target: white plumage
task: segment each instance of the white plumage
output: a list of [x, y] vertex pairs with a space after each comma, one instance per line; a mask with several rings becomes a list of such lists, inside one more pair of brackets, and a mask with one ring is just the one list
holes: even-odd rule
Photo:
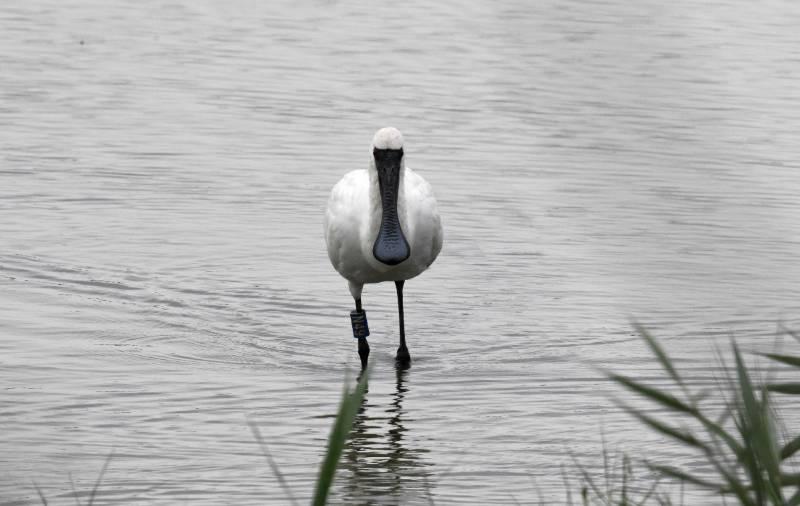
[[402, 134], [397, 129], [389, 127], [380, 130], [374, 135], [369, 168], [348, 172], [333, 188], [329, 199], [324, 226], [328, 255], [333, 266], [347, 281], [356, 305], [356, 311], [351, 312], [354, 336], [358, 338], [362, 367], [366, 367], [369, 348], [366, 337], [369, 333], [366, 323], [366, 315], [361, 306], [363, 284], [394, 281], [397, 290], [400, 330], [400, 345], [397, 356], [399, 366], [408, 368], [411, 358], [406, 345], [403, 318], [403, 283], [419, 275], [433, 263], [442, 248], [443, 232], [435, 198], [431, 186], [419, 175], [405, 166]]
[[[426, 270], [437, 257], [442, 247], [443, 233], [436, 202], [431, 185], [415, 172], [406, 166], [403, 158], [397, 206], [400, 224], [411, 250], [411, 256], [400, 264], [393, 266], [383, 264], [373, 256], [373, 247], [381, 222], [382, 208], [375, 162], [370, 156], [370, 168], [348, 172], [332, 189], [325, 218], [325, 236], [329, 258], [335, 269], [349, 282], [352, 295], [356, 298], [360, 297], [362, 284], [411, 279]], [[383, 128], [376, 133], [372, 146], [381, 149], [386, 148], [397, 149], [402, 148], [403, 139], [399, 131], [393, 128]]]

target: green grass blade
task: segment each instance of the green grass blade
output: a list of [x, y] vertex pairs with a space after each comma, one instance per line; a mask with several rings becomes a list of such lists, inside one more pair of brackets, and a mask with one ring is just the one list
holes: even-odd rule
[[646, 329], [636, 322], [633, 323], [637, 331], [644, 339], [665, 370], [676, 383], [683, 386], [683, 382], [677, 371], [672, 364], [671, 360], [663, 349], [656, 340]]
[[38, 485], [34, 480], [33, 484], [39, 497], [41, 501], [44, 506], [48, 506], [48, 503], [42, 491]]
[[758, 449], [764, 462], [768, 472], [769, 483], [771, 487], [770, 494], [775, 504], [785, 504], [782, 489], [782, 478], [780, 468], [781, 460], [779, 446], [777, 439], [776, 422], [774, 419], [774, 413], [771, 407], [769, 393], [762, 385], [761, 390], [761, 437], [760, 435], [761, 444]]
[[783, 383], [771, 383], [766, 386], [767, 390], [771, 392], [786, 394], [791, 395], [800, 395], [800, 383], [796, 382], [787, 382]]
[[689, 432], [671, 427], [664, 423], [622, 403], [618, 403], [622, 409], [656, 431], [669, 437], [684, 443], [688, 445], [702, 450], [707, 453], [711, 450], [703, 443], [696, 438]]
[[78, 494], [76, 490], [74, 481], [71, 472], [68, 475], [70, 483], [71, 489], [75, 503], [79, 506], [83, 506], [79, 498]]
[[787, 355], [766, 353], [760, 353], [760, 355], [764, 356], [776, 361], [792, 366], [800, 368], [800, 357]]
[[254, 437], [258, 443], [273, 473], [276, 477], [279, 483], [287, 497], [290, 503], [294, 506], [298, 504], [293, 495], [291, 489], [288, 484], [274, 459], [272, 457], [257, 425], [253, 421], [248, 421], [248, 424]]
[[[577, 460], [574, 455], [570, 455], [574, 465], [579, 471], [582, 476], [584, 481], [594, 493], [601, 501], [605, 499], [604, 493], [600, 489], [594, 482], [594, 481], [585, 469]], [[584, 500], [584, 504], [586, 501], [586, 493], [583, 494]], [[585, 490], [585, 484], [584, 487]]]
[[621, 384], [629, 389], [676, 411], [681, 412], [689, 413], [704, 425], [707, 430], [721, 438], [736, 455], [740, 455], [743, 450], [740, 444], [718, 424], [710, 420], [697, 409], [688, 405], [671, 395], [639, 383], [631, 379], [621, 375], [610, 373], [609, 378], [614, 381]]
[[693, 405], [696, 405], [705, 400], [709, 398], [714, 394], [713, 389], [704, 389], [700, 391], [691, 395], [690, 394], [690, 399]]
[[713, 463], [718, 473], [725, 479], [729, 486], [729, 489], [724, 492], [733, 492], [737, 497], [742, 505], [751, 506], [761, 506], [762, 502], [754, 502], [749, 495], [747, 490], [748, 488], [738, 479], [736, 475], [727, 471], [714, 461]]
[[716, 423], [712, 421], [699, 411], [694, 411], [693, 416], [713, 435], [723, 440], [730, 450], [738, 457], [744, 452], [744, 449], [740, 443], [729, 433], [722, 427], [722, 422]]
[[106, 472], [114, 453], [113, 449], [112, 449], [105, 461], [92, 490], [89, 498], [88, 505], [92, 506], [98, 489]]
[[694, 484], [700, 487], [712, 490], [718, 493], [723, 493], [727, 491], [725, 485], [709, 481], [687, 473], [673, 467], [663, 465], [648, 463], [646, 464], [653, 470], [672, 478]]
[[612, 380], [635, 392], [676, 411], [688, 413], [694, 413], [695, 410], [670, 394], [661, 391], [652, 387], [641, 384], [630, 378], [617, 374], [611, 373], [607, 376]]
[[800, 504], [800, 489], [786, 502], [787, 506], [799, 506]]
[[[764, 429], [761, 417], [761, 408], [755, 394], [753, 386], [737, 345], [732, 341], [732, 347], [735, 359], [738, 394], [742, 401], [739, 407], [740, 431], [746, 444], [746, 451], [744, 462], [754, 490], [756, 494], [756, 500], [758, 504], [763, 504], [763, 495], [768, 488], [763, 471], [762, 465], [768, 465], [768, 459], [758, 458], [765, 455], [759, 448], [764, 444]], [[767, 468], [767, 473], [771, 472]]]
[[621, 495], [620, 504], [627, 505], [628, 503], [628, 481], [630, 477], [630, 468], [627, 456], [623, 456], [622, 471], [622, 488]]
[[606, 498], [610, 501], [610, 487], [611, 475], [609, 463], [609, 456], [605, 440], [604, 431], [601, 430], [601, 444], [603, 460], [603, 473], [605, 490]]
[[756, 392], [737, 345], [733, 341], [732, 346], [736, 362], [739, 394], [742, 398], [741, 415], [745, 429], [742, 434], [752, 455], [746, 463], [758, 499], [766, 494], [774, 504], [784, 504], [783, 494], [781, 488], [780, 460], [770, 405], [768, 391], [762, 387], [760, 399], [756, 396]]
[[737, 345], [732, 343], [736, 365], [739, 393], [742, 397], [744, 413], [748, 422], [756, 421], [759, 417], [760, 413], [759, 404], [755, 396], [755, 392]]
[[333, 482], [338, 462], [358, 411], [363, 401], [367, 385], [368, 371], [364, 371], [355, 389], [351, 392], [345, 389], [338, 413], [335, 419], [333, 427], [329, 436], [327, 450], [321, 466], [312, 503], [315, 506], [324, 506], [327, 502], [328, 495]]
[[[561, 467], [561, 473], [562, 479], [564, 483], [565, 488], [567, 497], [566, 496], [568, 506], [574, 506], [574, 503], [572, 499], [572, 486], [567, 475], [563, 465]], [[573, 459], [574, 461], [574, 456]]]
[[783, 447], [780, 452], [781, 459], [786, 459], [790, 457], [800, 449], [800, 436], [797, 436], [791, 441], [785, 445]]
[[650, 487], [645, 494], [636, 505], [638, 506], [642, 506], [647, 503], [650, 498], [655, 492], [661, 480], [661, 476], [658, 476], [653, 482]]
[[786, 473], [782, 475], [782, 483], [786, 486], [800, 486], [800, 473]]
[[673, 504], [669, 496], [663, 495], [664, 496], [658, 495], [656, 495], [655, 499], [658, 505], [661, 506], [673, 506]]

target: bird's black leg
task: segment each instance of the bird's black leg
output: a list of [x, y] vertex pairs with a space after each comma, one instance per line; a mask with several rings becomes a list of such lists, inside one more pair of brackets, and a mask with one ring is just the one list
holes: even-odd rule
[[366, 370], [370, 348], [367, 339], [369, 332], [365, 314], [362, 308], [361, 297], [355, 299], [356, 309], [351, 315], [351, 319], [353, 322], [353, 326], [354, 334], [358, 341], [358, 352], [361, 362], [362, 370]]
[[410, 367], [411, 357], [406, 344], [404, 326], [403, 296], [402, 289], [403, 291], [404, 280], [395, 281], [397, 294], [399, 317], [400, 343], [396, 357], [396, 364], [402, 369], [406, 369]]

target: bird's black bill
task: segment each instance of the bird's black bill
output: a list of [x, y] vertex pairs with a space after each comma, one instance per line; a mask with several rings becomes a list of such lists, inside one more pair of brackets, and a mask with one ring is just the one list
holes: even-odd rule
[[373, 247], [373, 254], [376, 259], [387, 265], [396, 265], [407, 259], [410, 255], [410, 248], [401, 228], [398, 217], [397, 204], [399, 189], [401, 165], [403, 154], [403, 149], [379, 149], [375, 148], [373, 154], [377, 170], [382, 204], [382, 219], [378, 236]]

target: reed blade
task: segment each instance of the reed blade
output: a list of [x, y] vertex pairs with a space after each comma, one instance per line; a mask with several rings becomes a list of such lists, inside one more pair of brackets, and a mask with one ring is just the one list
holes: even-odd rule
[[683, 382], [677, 371], [674, 367], [671, 360], [655, 338], [642, 326], [638, 323], [634, 321], [634, 325], [637, 331], [644, 339], [665, 370], [676, 383], [683, 386]]
[[628, 377], [612, 373], [610, 373], [609, 378], [614, 381], [637, 393], [646, 397], [673, 410], [686, 413], [693, 413], [695, 410], [672, 395], [661, 391], [657, 389], [640, 383]]
[[782, 354], [764, 353], [760, 353], [760, 355], [764, 356], [776, 361], [792, 366], [800, 368], [800, 357], [796, 356], [786, 355]]
[[792, 440], [788, 443], [782, 447], [780, 453], [781, 459], [786, 459], [790, 457], [800, 449], [800, 436], [797, 436]]
[[359, 409], [362, 404], [366, 392], [369, 370], [363, 372], [355, 388], [351, 392], [345, 387], [339, 409], [329, 436], [327, 450], [321, 465], [312, 502], [313, 506], [324, 506], [327, 502], [327, 498], [334, 480], [335, 472], [345, 444]]
[[800, 383], [796, 382], [785, 382], [783, 383], [771, 383], [766, 386], [768, 391], [778, 393], [790, 395], [800, 395]]

